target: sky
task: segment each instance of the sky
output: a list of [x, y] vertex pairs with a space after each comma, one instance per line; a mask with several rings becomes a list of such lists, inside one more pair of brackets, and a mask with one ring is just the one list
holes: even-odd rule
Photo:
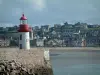
[[63, 23], [67, 21], [69, 23], [74, 23], [79, 22], [77, 21], [84, 22], [94, 24], [100, 24], [100, 0], [0, 0], [0, 23], [9, 23], [18, 24], [20, 23], [19, 19], [21, 16], [23, 12], [24, 12], [24, 13], [28, 19], [28, 23], [34, 25], [32, 26], [37, 25], [51, 24], [51, 25], [55, 24], [59, 24]]

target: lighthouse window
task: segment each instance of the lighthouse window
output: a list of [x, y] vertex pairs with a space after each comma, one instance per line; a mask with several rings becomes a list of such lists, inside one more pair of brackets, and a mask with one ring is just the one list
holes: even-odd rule
[[26, 24], [27, 22], [27, 20], [23, 20], [22, 19], [21, 24]]
[[20, 44], [20, 49], [22, 49], [22, 44]]
[[22, 24], [25, 24], [25, 22], [26, 21], [22, 20]]
[[22, 35], [20, 35], [20, 40], [22, 40]]

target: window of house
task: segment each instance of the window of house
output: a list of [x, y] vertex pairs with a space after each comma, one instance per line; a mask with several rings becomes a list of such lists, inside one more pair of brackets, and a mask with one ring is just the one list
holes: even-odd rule
[[22, 40], [22, 35], [20, 35], [20, 40]]

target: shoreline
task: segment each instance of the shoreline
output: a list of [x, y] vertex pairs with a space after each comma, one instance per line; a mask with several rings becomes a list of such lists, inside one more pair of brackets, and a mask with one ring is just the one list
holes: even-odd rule
[[[31, 47], [30, 51], [31, 50], [35, 50], [42, 49], [49, 49], [50, 51], [55, 50], [67, 50], [65, 51], [74, 50], [100, 50], [100, 47]], [[11, 51], [15, 50], [19, 50], [19, 48], [17, 47], [4, 47], [0, 48], [0, 49], [7, 50], [11, 50], [9, 51], [13, 50]]]
[[55, 50], [100, 50], [100, 48], [98, 47], [61, 47], [63, 48], [58, 47], [56, 48], [50, 48], [48, 49]]

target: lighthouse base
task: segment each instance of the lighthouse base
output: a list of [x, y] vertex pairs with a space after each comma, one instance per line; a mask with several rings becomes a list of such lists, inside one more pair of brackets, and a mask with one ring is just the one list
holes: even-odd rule
[[30, 43], [29, 32], [20, 32], [19, 35], [19, 49], [29, 50], [30, 48]]

